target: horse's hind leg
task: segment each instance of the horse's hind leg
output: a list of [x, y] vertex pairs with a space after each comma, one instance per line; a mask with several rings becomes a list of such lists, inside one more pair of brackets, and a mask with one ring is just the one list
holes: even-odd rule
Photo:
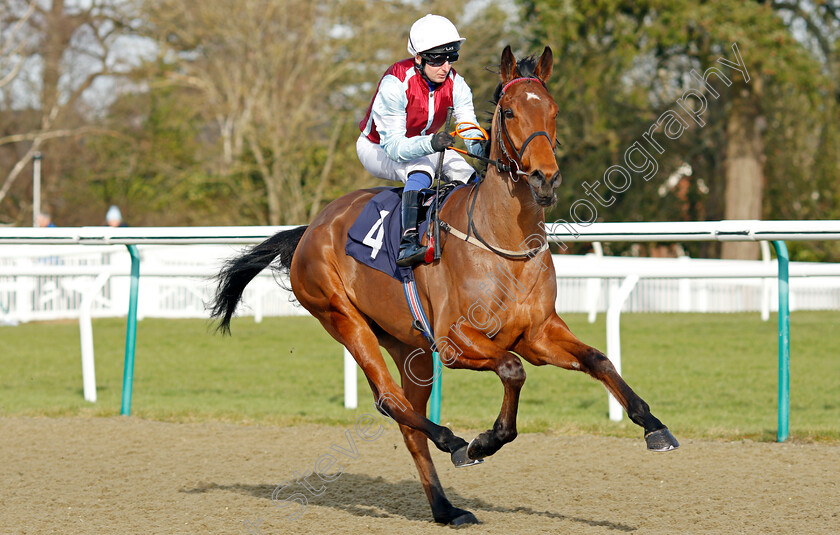
[[445, 495], [432, 460], [430, 454], [427, 437], [419, 431], [401, 425], [400, 427], [407, 448], [411, 454], [420, 476], [422, 485], [430, 504], [435, 522], [443, 524], [460, 525], [465, 524], [478, 523], [478, 521], [470, 511], [454, 507]]
[[400, 424], [420, 431], [430, 439], [438, 449], [451, 454], [466, 447], [466, 441], [456, 435], [448, 428], [435, 424], [412, 408], [402, 389], [394, 380], [379, 349], [379, 341], [365, 318], [346, 298], [334, 294], [330, 299], [329, 306], [308, 307], [332, 336], [347, 348], [361, 368], [371, 385], [376, 401], [377, 408]]
[[[420, 477], [421, 483], [428, 499], [435, 521], [442, 524], [459, 525], [479, 522], [471, 512], [453, 506], [445, 494], [430, 454], [427, 437], [419, 431], [400, 424], [406, 446], [412, 456]], [[401, 371], [402, 382], [406, 397], [416, 411], [425, 414], [432, 387], [419, 385], [414, 381], [407, 377], [404, 364], [412, 348], [404, 345], [389, 337], [380, 337], [380, 341], [393, 357]], [[431, 359], [415, 359], [412, 363], [412, 371], [417, 373], [419, 377], [431, 377], [433, 372]]]
[[636, 394], [618, 373], [613, 365], [603, 353], [581, 342], [571, 332], [566, 325], [557, 315], [550, 318], [529, 337], [516, 346], [515, 351], [528, 361], [536, 365], [552, 364], [566, 369], [582, 371], [603, 383], [606, 388], [621, 404], [632, 421], [643, 428], [648, 449], [659, 451], [667, 451], [680, 447], [677, 441], [662, 422], [651, 414], [648, 404]]

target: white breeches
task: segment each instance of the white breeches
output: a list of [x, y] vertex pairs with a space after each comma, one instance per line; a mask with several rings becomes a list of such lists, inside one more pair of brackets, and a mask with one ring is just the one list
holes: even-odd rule
[[[406, 182], [408, 176], [411, 172], [418, 171], [426, 172], [430, 176], [434, 178], [439, 158], [439, 153], [424, 156], [408, 162], [397, 162], [388, 157], [380, 145], [372, 142], [361, 134], [356, 145], [358, 157], [367, 171], [378, 178], [397, 181]], [[449, 179], [465, 183], [471, 178], [475, 171], [459, 153], [450, 150], [444, 152], [443, 172]]]

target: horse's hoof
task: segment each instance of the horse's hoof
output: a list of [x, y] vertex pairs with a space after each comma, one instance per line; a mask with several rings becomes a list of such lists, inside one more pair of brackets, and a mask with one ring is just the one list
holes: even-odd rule
[[474, 524], [478, 524], [480, 523], [477, 519], [471, 512], [467, 511], [463, 511], [463, 514], [451, 520], [450, 524], [448, 525], [457, 526]]
[[645, 438], [648, 450], [660, 452], [670, 451], [678, 448], [679, 444], [675, 437], [670, 432], [667, 428], [662, 428], [645, 435]]
[[471, 459], [468, 455], [469, 444], [467, 444], [451, 453], [451, 459], [455, 467], [463, 467], [470, 466], [482, 463], [484, 459]]
[[445, 516], [435, 518], [435, 523], [452, 526], [460, 526], [474, 524], [480, 524], [476, 517], [469, 511], [462, 509], [453, 507]]

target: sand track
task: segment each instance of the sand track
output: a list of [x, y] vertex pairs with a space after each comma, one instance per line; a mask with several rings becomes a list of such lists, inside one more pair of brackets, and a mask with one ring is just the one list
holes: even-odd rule
[[[11, 418], [0, 418], [0, 533], [193, 533], [246, 534], [375, 533], [390, 534], [451, 533], [450, 528], [434, 525], [412, 462], [393, 423], [374, 441], [354, 440], [357, 458], [342, 457], [333, 446], [353, 450], [345, 433], [353, 428], [306, 426], [288, 428], [216, 424], [171, 424], [128, 418]], [[473, 511], [483, 524], [466, 529], [471, 534], [594, 533], [840, 533], [840, 446], [823, 444], [729, 443], [683, 440], [680, 450], [662, 455], [645, 451], [643, 439], [522, 435], [481, 466], [454, 469], [443, 452], [433, 454], [452, 504]], [[342, 474], [326, 484], [311, 475], [312, 487], [323, 492], [317, 497], [298, 486], [309, 502], [296, 520], [287, 519], [293, 508], [279, 509], [270, 498], [279, 484], [312, 470], [318, 458], [329, 452], [341, 458]]]

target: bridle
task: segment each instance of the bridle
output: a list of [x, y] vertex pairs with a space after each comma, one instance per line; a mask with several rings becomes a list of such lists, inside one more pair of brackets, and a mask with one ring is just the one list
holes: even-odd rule
[[[509, 87], [518, 82], [525, 81], [529, 82], [533, 80], [538, 82], [545, 88], [545, 84], [541, 79], [534, 77], [522, 77], [515, 78], [503, 86], [499, 98], [499, 105], [497, 106], [498, 118], [497, 122], [501, 126], [497, 130], [498, 142], [502, 153], [509, 163], [506, 167], [511, 176], [511, 178], [515, 183], [520, 175], [528, 175], [522, 169], [522, 158], [528, 145], [536, 138], [543, 136], [549, 141], [553, 151], [556, 150], [556, 142], [546, 131], [538, 131], [534, 132], [522, 143], [521, 147], [517, 150], [511, 139], [506, 125], [505, 118], [501, 101]], [[513, 156], [508, 152], [505, 141], [510, 145]]]
[[[523, 142], [521, 147], [517, 150], [510, 137], [506, 124], [501, 101], [506, 90], [516, 82], [535, 80], [545, 87], [544, 81], [535, 77], [520, 77], [515, 78], [504, 85], [499, 95], [497, 108], [499, 129], [495, 129], [497, 138], [502, 154], [508, 163], [504, 163], [501, 159], [495, 160], [485, 156], [471, 153], [457, 148], [449, 148], [470, 157], [477, 159], [495, 167], [499, 173], [508, 173], [514, 182], [518, 182], [518, 176], [528, 176], [526, 172], [522, 171], [522, 157], [527, 147], [535, 138], [544, 136], [552, 146], [552, 150], [556, 150], [557, 143], [546, 131], [537, 131], [533, 133]], [[459, 123], [458, 127], [454, 133], [465, 139], [480, 140], [488, 139], [486, 131], [471, 123]], [[464, 137], [462, 133], [477, 128], [486, 136], [483, 138], [472, 138]], [[508, 152], [505, 141], [510, 146], [515, 158]], [[461, 125], [468, 125], [462, 129]]]
[[[510, 164], [503, 164], [501, 159], [497, 160], [481, 157], [479, 159], [495, 165], [498, 171], [508, 173], [514, 182], [518, 181], [517, 175], [529, 175], [522, 170], [522, 157], [530, 142], [539, 137], [544, 136], [551, 144], [552, 150], [556, 150], [556, 143], [546, 131], [537, 131], [528, 136], [519, 149], [517, 150], [511, 139], [506, 126], [504, 114], [502, 110], [501, 102], [505, 92], [511, 85], [518, 82], [536, 80], [544, 87], [546, 87], [541, 79], [532, 77], [520, 77], [512, 80], [503, 86], [498, 100], [499, 104], [497, 108], [499, 116], [497, 123], [501, 126], [497, 130], [497, 140], [504, 156]], [[474, 244], [498, 255], [510, 259], [528, 259], [548, 249], [547, 241], [540, 246], [526, 251], [512, 251], [492, 246], [480, 235], [474, 223], [473, 217], [480, 186], [484, 179], [479, 179], [471, 193], [472, 199], [467, 210], [468, 220], [467, 232], [463, 233], [441, 221], [441, 224], [446, 231], [461, 239]], [[515, 158], [508, 153], [505, 142], [509, 143]], [[470, 234], [474, 234], [476, 238], [471, 238]]]

